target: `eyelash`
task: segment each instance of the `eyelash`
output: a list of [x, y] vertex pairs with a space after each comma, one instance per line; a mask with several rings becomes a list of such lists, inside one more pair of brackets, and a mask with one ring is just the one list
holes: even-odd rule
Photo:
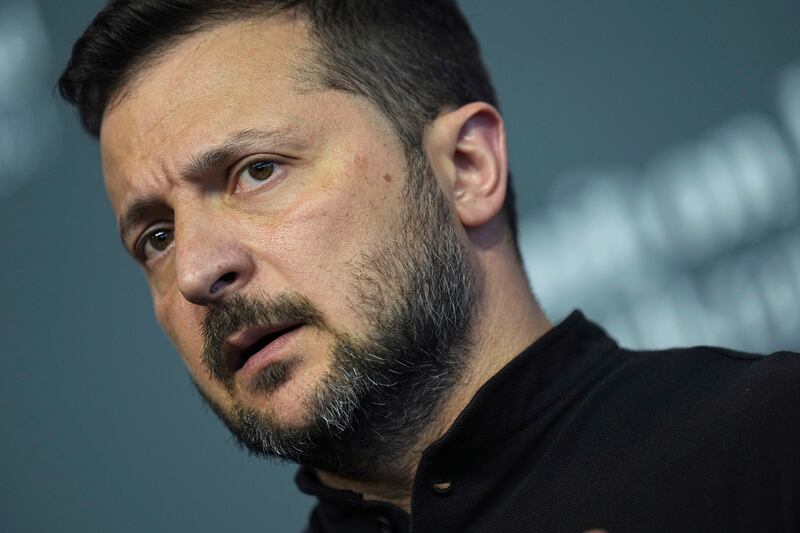
[[150, 241], [157, 233], [166, 231], [171, 232], [174, 230], [170, 227], [162, 224], [160, 225], [152, 226], [138, 238], [134, 246], [134, 255], [142, 264], [146, 264], [148, 261], [146, 254], [145, 248]]
[[260, 164], [272, 165], [273, 171], [268, 177], [263, 180], [263, 185], [255, 187], [247, 191], [241, 192], [238, 194], [246, 194], [247, 192], [260, 190], [264, 186], [275, 181], [284, 168], [284, 164], [275, 157], [262, 155], [254, 157], [237, 166], [235, 171], [230, 174], [230, 193], [234, 194], [241, 183], [243, 176], [247, 171], [251, 170], [253, 166]]

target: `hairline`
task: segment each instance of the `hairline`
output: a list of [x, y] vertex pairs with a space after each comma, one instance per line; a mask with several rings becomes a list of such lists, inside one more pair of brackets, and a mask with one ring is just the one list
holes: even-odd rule
[[[272, 6], [272, 7], [259, 6], [218, 14], [208, 15], [185, 32], [166, 37], [151, 49], [137, 55], [120, 75], [109, 92], [102, 112], [99, 131], [101, 131], [106, 114], [122, 101], [152, 69], [156, 68], [182, 41], [199, 34], [239, 23], [257, 24], [284, 15], [294, 16], [295, 21], [303, 25], [307, 37], [305, 47], [299, 55], [304, 58], [303, 64], [298, 64], [289, 74], [298, 84], [297, 91], [310, 92], [326, 89], [337, 89], [325, 86], [318, 72], [310, 66], [315, 61], [319, 64], [323, 52], [317, 38], [311, 19], [297, 7]], [[390, 117], [386, 117], [390, 123], [394, 125]], [[360, 95], [371, 101], [366, 95]]]
[[[156, 47], [143, 53], [131, 62], [119, 78], [115, 88], [110, 93], [101, 118], [98, 139], [100, 139], [106, 115], [143, 81], [148, 72], [156, 68], [161, 60], [166, 61], [170, 53], [184, 40], [199, 34], [239, 23], [258, 24], [282, 16], [289, 16], [305, 31], [305, 40], [297, 56], [302, 59], [288, 73], [289, 77], [297, 82], [296, 90], [302, 93], [309, 93], [317, 91], [335, 91], [365, 100], [377, 113], [394, 134], [403, 152], [407, 168], [411, 169], [413, 159], [422, 157], [428, 160], [428, 155], [422, 144], [427, 129], [432, 121], [422, 124], [417, 133], [419, 143], [409, 143], [401, 120], [391, 117], [385, 108], [367, 92], [354, 91], [335, 86], [323, 80], [329, 69], [325, 62], [323, 43], [319, 38], [320, 34], [315, 28], [312, 19], [298, 6], [287, 7], [279, 6], [266, 7], [260, 6], [240, 9], [234, 12], [225, 12], [221, 15], [210, 15], [201, 20], [187, 31], [164, 38]], [[409, 173], [406, 194], [411, 194], [420, 186], [416, 181], [423, 178]], [[457, 104], [446, 102], [439, 108], [439, 113], [449, 108], [456, 108]]]
[[[462, 101], [452, 93], [438, 103], [438, 110], [433, 106], [416, 118], [407, 119], [392, 112], [414, 112], [403, 108], [404, 104], [377, 92], [369, 85], [338, 83], [343, 72], [337, 71], [335, 64], [342, 60], [336, 47], [328, 51], [326, 39], [330, 36], [322, 23], [300, 3], [285, 5], [279, 3], [268, 5], [252, 5], [231, 9], [212, 10], [200, 15], [196, 22], [179, 33], [162, 36], [156, 44], [137, 51], [107, 92], [99, 118], [96, 137], [100, 137], [105, 115], [128, 94], [146, 71], [153, 67], [182, 40], [198, 33], [242, 21], [257, 23], [282, 15], [292, 16], [304, 26], [305, 38], [303, 58], [288, 75], [297, 81], [297, 91], [310, 92], [321, 90], [332, 90], [362, 98], [371, 105], [386, 122], [399, 140], [408, 161], [415, 157], [429, 157], [424, 148], [424, 138], [428, 129], [437, 116], [450, 106], [458, 107], [476, 99]], [[517, 256], [521, 263], [518, 233], [518, 224], [510, 170], [507, 175], [509, 182], [507, 196], [500, 213], [511, 234], [511, 240]], [[496, 97], [488, 74], [478, 56], [478, 67], [485, 79], [479, 78], [478, 83], [486, 82], [483, 89], [488, 90], [488, 98], [481, 99], [497, 107]], [[392, 109], [392, 104], [399, 104], [400, 108]], [[472, 34], [473, 44], [478, 45]], [[416, 176], [408, 176], [413, 181]], [[466, 32], [471, 33], [467, 25]]]

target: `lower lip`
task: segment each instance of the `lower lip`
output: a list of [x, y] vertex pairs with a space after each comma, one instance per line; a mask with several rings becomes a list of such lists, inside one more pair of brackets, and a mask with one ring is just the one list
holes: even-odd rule
[[252, 374], [264, 368], [278, 359], [288, 343], [299, 333], [303, 326], [300, 326], [285, 333], [276, 338], [250, 357], [236, 374]]

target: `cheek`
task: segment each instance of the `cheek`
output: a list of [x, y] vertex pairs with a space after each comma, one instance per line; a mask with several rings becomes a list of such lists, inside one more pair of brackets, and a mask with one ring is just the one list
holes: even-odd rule
[[154, 313], [159, 324], [166, 334], [175, 342], [175, 337], [173, 333], [175, 327], [174, 314], [170, 311], [174, 306], [174, 298], [170, 297], [168, 293], [161, 290], [157, 283], [151, 281], [150, 287]]
[[264, 262], [276, 265], [288, 289], [298, 291], [309, 299], [329, 316], [334, 318], [345, 317], [349, 313], [348, 300], [352, 295], [354, 265], [363, 254], [382, 246], [396, 234], [400, 216], [400, 180], [394, 179], [387, 181], [384, 177], [388, 172], [374, 171], [365, 177], [350, 178], [349, 183], [328, 187], [323, 191], [310, 191], [306, 201], [285, 216], [272, 233], [271, 240], [274, 247]]
[[201, 332], [201, 324], [202, 318], [199, 314], [201, 309], [190, 304], [179, 295], [177, 297], [168, 293], [154, 296], [154, 308], [156, 317], [161, 327], [170, 339], [193, 376], [197, 377], [203, 372], [200, 361], [200, 355], [203, 344]]
[[164, 309], [166, 305], [170, 305], [170, 293], [176, 286], [177, 281], [176, 277], [174, 261], [174, 254], [175, 250], [173, 245], [171, 250], [162, 258], [157, 268], [146, 276], [157, 317], [160, 323], [163, 325], [162, 319], [159, 313]]
[[187, 302], [177, 290], [172, 292], [158, 293], [152, 288], [155, 315], [160, 325], [172, 342], [193, 380], [207, 396], [224, 411], [228, 411], [232, 406], [230, 398], [219, 384], [209, 376], [201, 362], [201, 355], [203, 347], [202, 330], [203, 308]]

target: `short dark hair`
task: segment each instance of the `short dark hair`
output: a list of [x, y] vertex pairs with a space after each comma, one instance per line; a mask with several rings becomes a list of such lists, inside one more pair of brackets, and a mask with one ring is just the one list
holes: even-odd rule
[[[68, 65], [58, 82], [61, 95], [78, 108], [83, 126], [93, 136], [98, 137], [104, 112], [128, 81], [152, 59], [182, 37], [215, 25], [256, 16], [270, 16], [282, 12], [295, 11], [309, 20], [317, 55], [313, 74], [327, 87], [363, 96], [379, 109], [393, 125], [408, 155], [419, 155], [425, 127], [447, 106], [461, 106], [474, 101], [484, 101], [498, 107], [495, 92], [481, 58], [478, 43], [454, 0], [111, 0], [92, 22], [75, 44]], [[510, 175], [504, 210], [516, 247], [517, 225]]]

